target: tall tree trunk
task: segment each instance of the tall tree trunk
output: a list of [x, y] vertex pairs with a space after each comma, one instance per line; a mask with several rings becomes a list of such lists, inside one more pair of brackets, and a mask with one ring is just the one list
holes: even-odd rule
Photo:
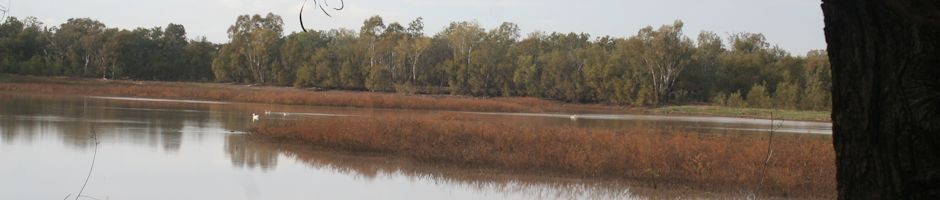
[[822, 6], [825, 17], [825, 30], [833, 77], [833, 107], [832, 118], [834, 125], [833, 143], [836, 151], [839, 199], [940, 199], [940, 16], [940, 1], [932, 0], [823, 0]]
[[422, 53], [420, 52], [422, 51], [418, 51], [416, 54], [416, 55], [413, 60], [412, 67], [412, 84], [417, 84], [416, 79], [416, 67], [419, 59]]

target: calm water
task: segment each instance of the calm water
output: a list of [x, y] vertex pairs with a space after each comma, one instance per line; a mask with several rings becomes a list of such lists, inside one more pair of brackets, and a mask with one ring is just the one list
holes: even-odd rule
[[[367, 117], [386, 114], [421, 115], [431, 111], [413, 111], [306, 107], [197, 101], [174, 101], [126, 98], [53, 96], [0, 93], [0, 199], [73, 199], [82, 187], [93, 161], [94, 166], [83, 194], [92, 199], [618, 199], [704, 195], [693, 191], [662, 191], [623, 183], [531, 176], [429, 166], [393, 159], [345, 155], [319, 151], [297, 146], [279, 146], [248, 141], [240, 131], [251, 126], [251, 113], [258, 113], [266, 120], [293, 120], [311, 117]], [[623, 128], [637, 125], [678, 127], [710, 132], [763, 133], [770, 121], [731, 118], [661, 117], [634, 115], [578, 115], [574, 121], [569, 114], [548, 115], [517, 113], [457, 113], [469, 115], [484, 115], [496, 121], [542, 124], [548, 126], [577, 126]], [[827, 123], [778, 122], [778, 131], [793, 133], [830, 133], [832, 127]]]

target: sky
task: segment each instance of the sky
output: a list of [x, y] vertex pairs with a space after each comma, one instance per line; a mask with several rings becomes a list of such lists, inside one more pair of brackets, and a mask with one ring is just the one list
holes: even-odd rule
[[[579, 1], [543, 0], [345, 0], [345, 10], [329, 12], [333, 17], [328, 17], [318, 10], [313, 10], [313, 0], [308, 1], [304, 17], [306, 27], [321, 30], [344, 28], [358, 30], [364, 20], [372, 15], [381, 15], [387, 24], [396, 21], [404, 25], [418, 17], [424, 17], [426, 35], [434, 35], [453, 21], [476, 21], [486, 28], [493, 28], [504, 22], [513, 22], [520, 26], [523, 37], [532, 31], [588, 33], [595, 37], [607, 35], [618, 37], [633, 36], [642, 27], [669, 24], [678, 19], [685, 23], [684, 33], [693, 39], [703, 30], [715, 32], [726, 38], [732, 33], [743, 32], [763, 33], [772, 45], [776, 45], [796, 55], [804, 55], [807, 51], [826, 47], [823, 31], [823, 18], [819, 0], [583, 0]], [[233, 24], [239, 15], [273, 13], [284, 17], [285, 34], [301, 30], [298, 18], [298, 12], [303, 4], [303, 0], [0, 0], [0, 4], [10, 8], [10, 15], [22, 18], [29, 16], [37, 17], [48, 26], [58, 26], [70, 18], [90, 18], [98, 20], [110, 27], [130, 29], [138, 27], [164, 27], [171, 22], [184, 25], [190, 38], [205, 37], [214, 42], [228, 42], [226, 29]], [[339, 5], [339, 0], [329, 0], [330, 7]]]

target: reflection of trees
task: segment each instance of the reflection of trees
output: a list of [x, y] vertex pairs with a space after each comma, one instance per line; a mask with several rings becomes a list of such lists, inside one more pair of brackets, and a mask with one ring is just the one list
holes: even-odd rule
[[273, 168], [277, 165], [278, 154], [277, 150], [268, 148], [262, 148], [258, 146], [262, 144], [249, 141], [248, 136], [243, 134], [233, 134], [225, 136], [225, 149], [230, 158], [233, 165], [237, 167], [254, 168], [260, 168], [264, 170], [269, 170]]
[[177, 152], [182, 145], [184, 135], [199, 140], [204, 134], [184, 134], [184, 132], [198, 132], [206, 130], [218, 131], [218, 127], [228, 130], [244, 130], [250, 125], [247, 113], [268, 109], [260, 105], [250, 104], [208, 104], [150, 101], [137, 101], [105, 99], [75, 96], [64, 96], [16, 93], [0, 93], [0, 138], [4, 144], [18, 141], [30, 143], [34, 140], [60, 139], [66, 146], [84, 149], [90, 147], [89, 139], [93, 128], [102, 142], [115, 141], [162, 149], [168, 152]]
[[[253, 112], [247, 111], [238, 112], [247, 109], [238, 106], [228, 105], [214, 105], [210, 108], [213, 108], [213, 112], [210, 114], [212, 119], [219, 122], [221, 127], [227, 130], [244, 130], [251, 119], [250, 119], [249, 115]], [[228, 113], [229, 112], [236, 112], [236, 114]]]
[[[179, 112], [171, 109], [195, 109], [191, 108], [180, 108], [167, 105], [156, 105], [130, 101], [110, 101], [71, 96], [56, 96], [17, 94], [0, 94], [0, 112], [0, 138], [7, 143], [18, 141], [31, 142], [36, 139], [49, 138], [59, 138], [66, 146], [82, 149], [93, 148], [94, 142], [89, 139], [94, 131], [102, 142], [118, 141], [165, 149], [168, 153], [178, 151], [182, 143], [182, 129], [188, 124], [194, 123], [203, 124], [208, 118], [207, 113], [191, 112]], [[156, 107], [167, 111], [144, 111], [135, 109]], [[181, 106], [193, 106], [179, 104]]]
[[68, 141], [67, 145], [82, 148], [92, 147], [93, 143], [85, 139], [90, 138], [90, 124], [82, 122], [81, 116], [85, 112], [82, 108], [83, 102], [79, 100], [72, 99], [71, 101], [51, 101], [55, 99], [50, 96], [30, 96], [28, 95], [20, 96], [12, 94], [0, 94], [0, 109], [3, 115], [0, 119], [0, 127], [2, 127], [2, 137], [6, 143], [17, 141], [32, 142], [33, 140], [45, 138], [49, 135]]
[[383, 157], [374, 157], [354, 156], [314, 150], [306, 147], [294, 145], [277, 144], [249, 139], [248, 135], [232, 135], [226, 138], [226, 149], [232, 158], [232, 163], [237, 166], [271, 168], [275, 164], [278, 155], [282, 154], [300, 161], [313, 168], [349, 175], [362, 179], [370, 180], [382, 177], [402, 176], [408, 178], [412, 182], [434, 183], [440, 185], [452, 185], [456, 188], [463, 189], [495, 198], [506, 198], [499, 195], [522, 194], [527, 198], [538, 199], [626, 199], [633, 198], [629, 186], [622, 182], [610, 181], [589, 181], [573, 179], [553, 178], [535, 175], [512, 175], [505, 173], [488, 170], [473, 170], [450, 167], [442, 167]]

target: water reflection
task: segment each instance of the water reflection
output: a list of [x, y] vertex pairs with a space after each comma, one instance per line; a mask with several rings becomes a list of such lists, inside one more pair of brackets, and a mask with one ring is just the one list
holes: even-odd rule
[[[272, 112], [262, 116], [264, 120], [294, 120], [312, 117], [372, 117], [384, 115], [424, 115], [435, 111], [416, 111], [311, 107], [258, 104], [157, 101], [135, 99], [40, 95], [0, 93], [0, 175], [0, 199], [58, 199], [74, 191], [84, 179], [94, 146], [93, 135], [101, 142], [95, 170], [87, 191], [98, 199], [299, 199], [314, 197], [328, 199], [568, 199], [674, 198], [684, 196], [711, 198], [706, 192], [678, 189], [653, 188], [621, 181], [603, 181], [541, 176], [537, 174], [513, 175], [499, 171], [474, 169], [469, 170], [415, 163], [406, 160], [390, 159], [380, 156], [356, 156], [319, 151], [292, 145], [278, 145], [250, 140], [241, 131], [251, 126], [250, 113]], [[596, 120], [585, 118], [575, 121], [560, 117], [539, 117], [512, 115], [473, 116], [473, 120], [488, 120], [506, 123], [546, 126], [567, 126], [625, 128], [636, 127], [639, 123], [627, 120]], [[645, 120], [641, 126], [701, 126], [690, 122], [651, 123]], [[723, 133], [741, 132], [737, 130], [712, 130]]]
[[631, 190], [631, 186], [619, 181], [593, 181], [576, 179], [552, 178], [529, 175], [512, 175], [491, 170], [470, 170], [416, 163], [403, 159], [391, 159], [379, 156], [361, 156], [317, 150], [302, 146], [249, 140], [243, 133], [226, 136], [226, 150], [238, 152], [230, 154], [234, 166], [268, 169], [273, 168], [279, 156], [300, 162], [313, 169], [348, 176], [364, 181], [374, 181], [382, 179], [405, 179], [411, 184], [431, 184], [457, 188], [491, 198], [510, 198], [516, 195], [528, 199], [638, 199]]
[[259, 168], [265, 170], [271, 170], [277, 165], [279, 153], [276, 149], [258, 147], [262, 144], [250, 141], [246, 134], [231, 134], [225, 136], [225, 150], [231, 161], [232, 165], [236, 167], [253, 168]]
[[[82, 149], [94, 146], [88, 139], [95, 133], [105, 142], [129, 143], [161, 149], [167, 152], [177, 152], [183, 143], [182, 137], [184, 127], [203, 127], [212, 121], [223, 122], [226, 120], [216, 120], [228, 115], [212, 115], [211, 111], [197, 112], [172, 112], [172, 108], [168, 109], [145, 109], [160, 105], [143, 104], [139, 102], [91, 100], [87, 98], [62, 96], [7, 94], [0, 94], [0, 137], [5, 144], [16, 142], [29, 143], [38, 138], [46, 139], [55, 138], [70, 147]], [[229, 126], [235, 128], [244, 127], [243, 123], [232, 122]], [[190, 109], [213, 109], [204, 107]]]

